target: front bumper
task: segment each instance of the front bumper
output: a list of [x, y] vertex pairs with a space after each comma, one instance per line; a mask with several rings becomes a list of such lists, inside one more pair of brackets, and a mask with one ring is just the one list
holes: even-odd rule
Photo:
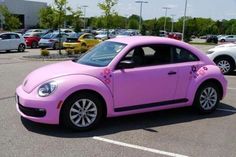
[[17, 110], [20, 114], [22, 116], [25, 118], [35, 122], [50, 124], [59, 124], [60, 108], [58, 108], [58, 104], [61, 103], [58, 99], [57, 101], [56, 99], [49, 96], [47, 97], [39, 97], [37, 94], [37, 92], [27, 93], [22, 89], [22, 86], [19, 86], [16, 91], [16, 106]]

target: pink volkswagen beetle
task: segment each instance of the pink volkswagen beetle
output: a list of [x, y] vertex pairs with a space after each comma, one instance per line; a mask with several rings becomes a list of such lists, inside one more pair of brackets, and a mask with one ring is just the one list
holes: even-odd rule
[[115, 38], [101, 43], [79, 58], [71, 61], [67, 61], [42, 67], [30, 73], [16, 91], [17, 111], [24, 117], [32, 121], [41, 123], [56, 124], [62, 123], [68, 127], [79, 131], [86, 130], [93, 128], [101, 121], [103, 117], [112, 117], [152, 111], [169, 109], [193, 105], [200, 113], [209, 113], [215, 110], [219, 102], [226, 95], [227, 82], [220, 70], [204, 53], [193, 47], [183, 42], [167, 38], [149, 37], [137, 36], [139, 37]]

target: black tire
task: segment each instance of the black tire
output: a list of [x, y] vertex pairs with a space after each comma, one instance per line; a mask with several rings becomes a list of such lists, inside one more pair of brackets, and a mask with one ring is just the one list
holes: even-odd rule
[[[215, 111], [219, 103], [220, 97], [219, 87], [213, 83], [209, 82], [206, 83], [200, 86], [196, 93], [193, 106], [195, 107], [200, 114], [205, 114], [210, 113], [214, 111]], [[209, 93], [209, 95], [206, 94]]]
[[32, 43], [31, 48], [37, 48], [38, 47], [38, 43], [35, 41], [33, 42]]
[[81, 48], [86, 49], [87, 47], [88, 46], [84, 43], [82, 43], [81, 46]]
[[57, 41], [55, 44], [54, 42], [53, 48], [54, 50], [58, 50], [60, 47], [59, 43]]
[[[67, 101], [65, 103], [63, 106], [61, 114], [62, 122], [66, 127], [77, 131], [86, 131], [94, 128], [99, 124], [102, 119], [104, 115], [103, 112], [104, 110], [102, 105], [102, 101], [97, 97], [91, 94], [82, 93], [78, 93], [80, 94], [74, 95]], [[84, 100], [86, 100], [85, 102], [84, 109], [86, 109], [86, 104], [88, 108], [87, 110], [83, 110], [77, 106], [82, 104]], [[89, 124], [82, 126], [78, 126], [83, 124], [83, 120], [86, 123], [90, 123], [86, 118], [86, 117], [91, 119], [91, 124]], [[96, 117], [92, 117], [91, 115], [93, 114], [97, 116]], [[96, 108], [96, 112], [91, 110], [95, 110]], [[79, 112], [75, 112], [76, 109]], [[89, 103], [91, 103], [89, 108]], [[78, 123], [74, 122], [77, 121], [78, 121]], [[81, 123], [82, 123], [82, 124], [78, 124]]]
[[[223, 74], [228, 74], [232, 72], [235, 68], [235, 64], [233, 60], [231, 58], [227, 57], [221, 57], [214, 60], [214, 61], [216, 65], [220, 68]], [[222, 64], [225, 64], [225, 66], [222, 66]]]
[[18, 52], [24, 52], [25, 50], [25, 45], [24, 44], [20, 44], [18, 47]]
[[225, 42], [225, 39], [221, 39], [220, 42]]

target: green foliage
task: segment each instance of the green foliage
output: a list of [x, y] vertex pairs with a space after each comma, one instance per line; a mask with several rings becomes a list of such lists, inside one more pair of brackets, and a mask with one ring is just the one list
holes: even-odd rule
[[40, 9], [39, 14], [39, 25], [40, 27], [45, 29], [47, 28], [51, 28], [55, 29], [57, 28], [57, 24], [55, 22], [55, 18], [54, 18], [55, 16], [53, 8], [50, 6], [48, 6], [48, 7]]
[[49, 56], [50, 54], [49, 50], [45, 49], [41, 49], [41, 56]]
[[117, 1], [119, 0], [104, 0], [103, 3], [98, 3], [98, 7], [102, 10], [105, 15], [106, 27], [108, 30], [110, 27], [110, 20], [113, 14], [114, 16], [115, 12], [115, 11], [111, 9], [117, 4]]
[[4, 5], [0, 5], [0, 14], [2, 14], [4, 18], [4, 29], [7, 30], [11, 31], [12, 30], [17, 29], [22, 25], [19, 19], [20, 18], [18, 18], [9, 12], [8, 8]]
[[133, 29], [138, 29], [139, 27], [139, 22], [137, 20], [131, 19], [130, 21], [129, 19], [128, 28]]

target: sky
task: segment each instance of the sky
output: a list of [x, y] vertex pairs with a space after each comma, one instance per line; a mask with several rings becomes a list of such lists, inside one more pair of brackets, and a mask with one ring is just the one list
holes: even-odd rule
[[[236, 0], [188, 0], [187, 11], [187, 16], [198, 17], [211, 18], [215, 20], [230, 19], [236, 19]], [[167, 7], [172, 8], [167, 11], [167, 16], [175, 15], [174, 18], [177, 19], [183, 16], [184, 12], [185, 0], [146, 0], [148, 3], [143, 4], [143, 9], [142, 16], [144, 20], [148, 19], [157, 18], [161, 17], [165, 15], [165, 11], [162, 7]], [[68, 5], [75, 9], [84, 5], [87, 5], [86, 12], [86, 16], [89, 17], [94, 16], [98, 16], [102, 15], [102, 11], [98, 8], [97, 4], [100, 2], [103, 2], [103, 0], [68, 0]], [[140, 8], [140, 4], [134, 2], [137, 0], [118, 0], [118, 4], [115, 6], [114, 10], [119, 13], [119, 15], [125, 16], [127, 17], [133, 14], [139, 15]], [[52, 5], [54, 0], [30, 0], [33, 1], [37, 1], [46, 2]]]

